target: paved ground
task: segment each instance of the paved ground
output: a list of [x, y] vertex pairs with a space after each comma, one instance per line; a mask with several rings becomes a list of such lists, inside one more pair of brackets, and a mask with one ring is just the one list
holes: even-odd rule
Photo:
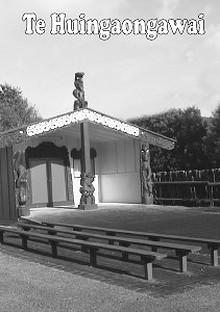
[[[50, 249], [48, 245], [31, 242], [28, 247], [37, 252], [28, 252], [13, 246], [20, 246], [20, 241], [12, 236], [7, 244], [0, 246], [0, 311], [85, 311], [181, 311], [220, 311], [220, 269], [211, 267], [208, 251], [204, 247], [201, 254], [191, 256], [189, 263], [189, 273], [185, 274], [179, 273], [177, 261], [173, 259], [166, 259], [162, 264], [158, 263], [154, 269], [154, 281], [150, 282], [143, 280], [143, 268], [135, 262], [135, 259], [129, 263], [121, 263], [111, 256], [103, 255], [98, 258], [98, 268], [89, 267], [89, 256], [83, 253], [63, 248], [59, 251], [60, 257], [53, 259], [49, 257]], [[220, 238], [220, 231], [219, 227], [220, 215], [217, 210], [213, 212], [207, 209], [197, 209], [178, 207], [166, 207], [152, 206], [147, 208], [140, 205], [134, 206], [104, 206], [100, 209], [95, 211], [89, 211], [42, 209], [32, 212], [31, 219], [39, 222], [43, 220], [96, 225], [137, 230]]]

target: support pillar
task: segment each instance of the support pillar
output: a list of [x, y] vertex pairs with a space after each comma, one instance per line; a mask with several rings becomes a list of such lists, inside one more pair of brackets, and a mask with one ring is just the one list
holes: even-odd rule
[[89, 128], [89, 124], [86, 120], [80, 124], [81, 144], [82, 155], [81, 156], [81, 175], [80, 186], [81, 184], [80, 190], [81, 196], [79, 208], [84, 209], [82, 210], [94, 209], [98, 207], [95, 203], [95, 198], [93, 194], [94, 194], [95, 189], [93, 185], [94, 177], [95, 179], [94, 172], [93, 173], [92, 170], [90, 152], [90, 147]]
[[[93, 169], [92, 171], [90, 152], [89, 124], [88, 121], [84, 121], [80, 124], [81, 146], [82, 153], [81, 156], [81, 175], [80, 186], [81, 184], [80, 190], [81, 196], [79, 208], [84, 209], [93, 209], [98, 207], [95, 203], [95, 198], [93, 194], [95, 190], [93, 183], [95, 177], [94, 175], [95, 173]], [[85, 94], [83, 80], [84, 72], [76, 72], [75, 75], [75, 82], [74, 80], [75, 89], [73, 90], [73, 94], [76, 99], [74, 102], [74, 110], [82, 109], [83, 108], [88, 107], [88, 103], [85, 100]]]
[[25, 151], [21, 150], [23, 151], [18, 151], [14, 156], [14, 164], [15, 184], [16, 200], [17, 212], [18, 218], [22, 216], [29, 216], [30, 214], [30, 209], [27, 205], [27, 198], [28, 194], [27, 183], [27, 174], [25, 156]]
[[145, 142], [143, 142], [141, 148], [141, 179], [142, 193], [141, 191], [142, 197], [142, 204], [153, 204], [153, 200], [152, 183], [151, 176], [150, 157], [149, 144]]

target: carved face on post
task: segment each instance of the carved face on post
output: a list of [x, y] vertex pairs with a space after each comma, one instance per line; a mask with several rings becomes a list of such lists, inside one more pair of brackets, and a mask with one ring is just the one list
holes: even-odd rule
[[142, 147], [142, 161], [144, 161], [149, 162], [150, 160], [150, 155], [149, 146], [145, 144], [143, 144]]
[[93, 185], [94, 177], [92, 173], [90, 172], [89, 172], [81, 175], [80, 185], [81, 185], [80, 189], [80, 193], [82, 194], [80, 202], [82, 204], [93, 204], [95, 203], [95, 199], [93, 194], [95, 190], [94, 186]]
[[84, 73], [80, 72], [78, 73], [76, 73], [75, 76], [75, 80], [74, 84], [76, 88], [77, 89], [81, 91], [82, 93], [84, 90], [83, 79]]

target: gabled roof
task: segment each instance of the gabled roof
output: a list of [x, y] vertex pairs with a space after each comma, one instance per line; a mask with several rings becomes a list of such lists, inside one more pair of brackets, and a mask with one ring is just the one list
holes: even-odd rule
[[29, 140], [34, 137], [40, 136], [62, 129], [67, 128], [85, 121], [104, 127], [106, 130], [113, 131], [120, 133], [123, 135], [128, 136], [144, 141], [146, 141], [150, 144], [164, 148], [169, 150], [173, 149], [176, 141], [172, 139], [149, 130], [138, 127], [131, 124], [110, 116], [104, 114], [100, 112], [93, 110], [89, 108], [85, 108], [73, 111], [57, 116], [17, 128], [4, 132], [0, 133], [0, 148], [20, 143]]

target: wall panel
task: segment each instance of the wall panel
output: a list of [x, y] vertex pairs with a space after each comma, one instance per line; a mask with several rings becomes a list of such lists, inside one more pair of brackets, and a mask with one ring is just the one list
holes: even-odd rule
[[14, 185], [13, 164], [13, 154], [12, 147], [8, 147], [6, 148], [0, 149], [0, 219], [13, 220], [17, 219], [16, 218], [16, 214], [15, 193]]
[[107, 203], [141, 203], [141, 193], [140, 178], [138, 173], [125, 173], [123, 174], [118, 174], [102, 175], [100, 178], [101, 197], [101, 201]]

